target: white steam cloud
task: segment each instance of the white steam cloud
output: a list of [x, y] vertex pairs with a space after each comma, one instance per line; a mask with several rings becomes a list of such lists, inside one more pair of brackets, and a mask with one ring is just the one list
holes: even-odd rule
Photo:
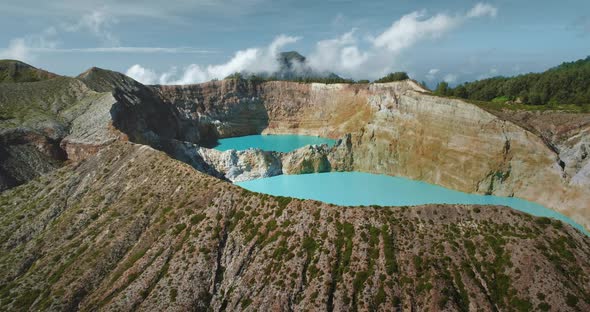
[[[308, 65], [317, 73], [333, 72], [339, 75], [356, 79], [363, 78], [377, 78], [396, 69], [398, 56], [421, 42], [440, 38], [472, 19], [486, 17], [496, 17], [498, 9], [486, 3], [479, 3], [466, 12], [457, 14], [439, 13], [431, 16], [424, 11], [416, 11], [403, 16], [386, 29], [374, 36], [361, 38], [354, 29], [336, 38], [319, 41], [307, 59]], [[272, 73], [278, 69], [276, 58], [281, 48], [288, 44], [298, 41], [300, 37], [291, 37], [282, 35], [277, 38], [266, 48], [254, 48], [238, 51], [231, 60], [224, 64], [202, 67], [195, 64], [190, 65], [180, 72], [175, 68], [159, 75], [137, 64], [132, 66], [127, 72], [130, 77], [147, 84], [155, 83], [164, 84], [181, 84], [198, 83], [217, 78], [221, 79], [235, 72], [266, 73]], [[456, 81], [457, 77], [453, 75], [447, 75], [444, 80]], [[433, 72], [429, 75], [433, 77], [439, 72]]]
[[173, 67], [168, 71], [157, 76], [155, 72], [140, 65], [136, 64], [127, 70], [126, 75], [145, 84], [173, 84], [177, 85], [184, 84], [198, 83], [215, 79], [222, 79], [236, 72], [261, 73], [272, 73], [280, 69], [277, 59], [280, 52], [286, 45], [294, 43], [301, 39], [298, 37], [294, 37], [283, 35], [279, 35], [267, 48], [252, 48], [236, 52], [234, 56], [226, 64], [212, 65], [202, 67], [196, 64], [192, 64], [188, 66], [179, 74], [177, 68]]
[[9, 59], [24, 60], [26, 61], [32, 58], [29, 51], [27, 44], [23, 38], [19, 38], [15, 39], [12, 39], [9, 43], [8, 47], [4, 49], [0, 50], [0, 59]]

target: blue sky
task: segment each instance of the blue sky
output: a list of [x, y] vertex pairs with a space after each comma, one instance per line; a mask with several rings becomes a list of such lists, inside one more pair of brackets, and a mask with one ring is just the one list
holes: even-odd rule
[[363, 1], [333, 0], [322, 1], [218, 0], [145, 1], [35, 0], [8, 0], [1, 7], [0, 58], [17, 58], [59, 74], [76, 75], [94, 65], [126, 73], [146, 83], [190, 83], [219, 78], [231, 71], [269, 71], [273, 69], [273, 59], [279, 51], [296, 50], [309, 57], [314, 67], [357, 79], [376, 78], [390, 71], [407, 70], [413, 78], [427, 81], [431, 86], [442, 79], [454, 83], [497, 75], [508, 75], [536, 71], [590, 55], [590, 0], [547, 1], [543, 0], [437, 1]]

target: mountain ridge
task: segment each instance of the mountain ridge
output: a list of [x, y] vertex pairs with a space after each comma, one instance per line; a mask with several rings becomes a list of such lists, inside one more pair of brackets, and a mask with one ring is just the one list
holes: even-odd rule
[[6, 60], [0, 60], [0, 83], [8, 83], [31, 82], [40, 81], [54, 78], [59, 77], [59, 75], [40, 69], [34, 67], [21, 61], [5, 59]]

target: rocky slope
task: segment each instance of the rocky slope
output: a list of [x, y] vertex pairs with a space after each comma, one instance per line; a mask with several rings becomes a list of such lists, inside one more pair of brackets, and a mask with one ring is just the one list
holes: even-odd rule
[[131, 141], [152, 146], [164, 151], [202, 171], [215, 175], [195, 152], [191, 142], [197, 142], [199, 133], [196, 125], [183, 123], [174, 109], [163, 104], [151, 89], [121, 74], [96, 68], [92, 68], [76, 78], [60, 77], [38, 82], [16, 83], [0, 83], [0, 161], [0, 191], [18, 185], [61, 166], [66, 161], [79, 161], [94, 154], [102, 147], [116, 140]]
[[13, 311], [26, 310], [181, 311], [192, 310], [274, 310], [278, 311], [333, 310], [452, 310], [521, 311], [540, 310], [581, 311], [590, 309], [590, 239], [566, 224], [523, 214], [504, 207], [431, 205], [411, 208], [339, 207], [316, 202], [277, 198], [252, 193], [202, 173], [147, 146], [128, 143], [114, 143], [77, 164], [71, 164], [0, 195], [0, 309]]
[[97, 93], [76, 79], [60, 77], [44, 81], [25, 83], [0, 83], [0, 157], [0, 190], [20, 184], [58, 167], [66, 160], [80, 160], [94, 153], [99, 147], [114, 141], [120, 135], [110, 124], [110, 110], [116, 102], [111, 93]]

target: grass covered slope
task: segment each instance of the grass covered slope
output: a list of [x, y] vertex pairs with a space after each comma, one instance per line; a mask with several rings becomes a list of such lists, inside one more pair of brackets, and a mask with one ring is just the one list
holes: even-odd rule
[[72, 78], [61, 77], [54, 79], [32, 83], [0, 84], [0, 129], [14, 128], [18, 127], [41, 131], [51, 127], [66, 128], [68, 123], [83, 111], [95, 100], [102, 95], [91, 90], [81, 82]]
[[151, 148], [130, 143], [114, 143], [79, 164], [72, 164], [0, 195], [0, 310], [168, 310], [173, 311], [219, 309], [238, 310], [368, 310], [396, 306], [417, 310], [466, 310], [477, 307], [487, 310], [515, 310], [519, 311], [555, 309], [570, 311], [590, 309], [590, 239], [561, 222], [536, 218], [502, 207], [432, 205], [408, 208], [340, 207], [315, 202], [272, 197], [253, 193], [206, 175]]
[[30, 82], [46, 80], [58, 77], [58, 75], [39, 69], [25, 63], [19, 61], [13, 60], [0, 60], [0, 83], [9, 83]]

